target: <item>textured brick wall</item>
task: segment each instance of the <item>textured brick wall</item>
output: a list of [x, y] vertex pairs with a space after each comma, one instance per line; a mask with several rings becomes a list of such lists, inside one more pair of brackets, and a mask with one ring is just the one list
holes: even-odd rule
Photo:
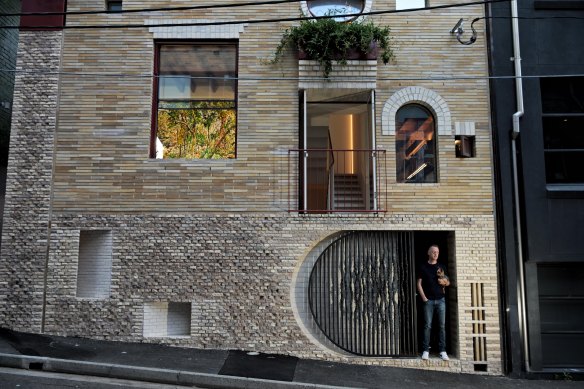
[[[58, 76], [53, 74], [16, 73], [13, 113], [2, 238], [0, 269], [0, 289], [3, 295], [0, 301], [0, 324], [23, 330], [40, 330], [44, 274], [47, 252], [54, 138], [56, 123]], [[59, 69], [62, 32], [21, 32], [20, 36], [17, 65], [17, 69]]]
[[[55, 220], [51, 251], [60, 255], [51, 255], [47, 315], [47, 332], [58, 334], [124, 340], [140, 340], [147, 336], [158, 342], [208, 348], [233, 348], [291, 354], [309, 358], [473, 372], [472, 339], [472, 317], [463, 313], [470, 304], [470, 282], [484, 282], [488, 325], [489, 374], [500, 372], [499, 322], [495, 259], [494, 224], [491, 216], [421, 216], [407, 215], [346, 217], [340, 215], [299, 217], [276, 214], [257, 215], [249, 214], [196, 215], [102, 216], [94, 215], [62, 216]], [[451, 317], [454, 354], [460, 358], [446, 364], [436, 360], [426, 365], [419, 360], [348, 358], [325, 350], [310, 341], [311, 335], [302, 330], [299, 308], [293, 301], [292, 284], [302, 263], [313, 248], [324, 238], [344, 230], [372, 230], [429, 230], [454, 232], [450, 250], [454, 256], [449, 262], [455, 283]], [[75, 268], [70, 265], [70, 258], [75, 256], [76, 231], [80, 229], [111, 229], [113, 241], [112, 285], [110, 299], [94, 300], [75, 298]], [[190, 336], [178, 338], [164, 338], [172, 334], [167, 303], [191, 303]], [[153, 315], [153, 306], [165, 306], [161, 315]], [[160, 323], [153, 325], [155, 316], [160, 318]]]

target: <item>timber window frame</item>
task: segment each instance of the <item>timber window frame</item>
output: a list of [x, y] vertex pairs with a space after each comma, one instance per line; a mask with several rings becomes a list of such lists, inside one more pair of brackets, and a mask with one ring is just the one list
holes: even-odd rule
[[237, 119], [237, 106], [238, 42], [234, 40], [203, 40], [165, 41], [155, 41], [152, 120], [149, 158], [164, 159], [186, 159], [190, 160], [215, 159], [236, 159]]

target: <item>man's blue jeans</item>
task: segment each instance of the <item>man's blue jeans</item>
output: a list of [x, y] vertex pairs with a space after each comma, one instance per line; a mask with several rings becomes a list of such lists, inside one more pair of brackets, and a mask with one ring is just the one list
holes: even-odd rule
[[444, 298], [437, 300], [429, 300], [424, 303], [424, 317], [425, 321], [423, 343], [423, 351], [429, 351], [430, 347], [430, 339], [433, 319], [435, 312], [438, 316], [439, 334], [439, 352], [446, 351], [445, 336], [445, 313], [446, 307]]

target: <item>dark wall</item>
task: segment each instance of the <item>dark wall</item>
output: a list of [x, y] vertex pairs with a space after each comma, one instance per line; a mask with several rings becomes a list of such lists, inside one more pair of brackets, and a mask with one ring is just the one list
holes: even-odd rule
[[[523, 259], [527, 267], [526, 284], [535, 290], [528, 290], [527, 305], [530, 321], [530, 343], [533, 368], [543, 370], [551, 360], [556, 367], [559, 359], [551, 355], [559, 351], [545, 347], [548, 339], [544, 331], [554, 325], [544, 321], [548, 315], [540, 308], [547, 297], [537, 282], [556, 283], [563, 278], [555, 276], [553, 280], [546, 279], [546, 267], [555, 263], [566, 272], [582, 272], [584, 259], [581, 241], [584, 237], [584, 185], [572, 185], [568, 188], [546, 184], [542, 116], [542, 100], [539, 76], [566, 75], [584, 75], [584, 22], [580, 19], [570, 19], [565, 17], [584, 17], [584, 1], [544, 1], [520, 0], [519, 4], [521, 53], [524, 91], [524, 115], [521, 119], [521, 132], [517, 140], [519, 171], [520, 208], [522, 220]], [[491, 83], [493, 130], [495, 159], [499, 253], [504, 315], [506, 364], [508, 373], [524, 371], [518, 303], [518, 259], [512, 172], [511, 130], [513, 113], [517, 111], [515, 96], [515, 82], [511, 79], [493, 79]], [[509, 3], [499, 3], [488, 6], [490, 18], [488, 22], [491, 76], [512, 76], [514, 72], [510, 11]], [[579, 325], [576, 319], [564, 324], [574, 327]], [[576, 293], [576, 299], [584, 302], [584, 298]], [[561, 263], [575, 264], [565, 266]]]
[[[14, 81], [15, 73], [8, 71], [0, 71], [0, 166], [6, 167], [8, 154], [8, 146], [9, 142], [12, 101], [12, 97], [14, 89]], [[18, 29], [0, 29], [0, 69], [15, 69], [18, 44]], [[20, 13], [20, 0], [2, 0], [0, 3], [0, 13]], [[19, 26], [19, 16], [12, 16], [10, 17], [0, 17], [0, 26]], [[3, 184], [0, 184], [0, 193], [4, 194]], [[4, 177], [0, 175], [0, 180], [3, 181]]]
[[[531, 261], [554, 262], [583, 261], [580, 238], [584, 236], [584, 229], [582, 225], [584, 218], [584, 184], [579, 191], [553, 191], [546, 188], [540, 85], [540, 78], [526, 78], [524, 82], [525, 114], [522, 120], [520, 146], [524, 195], [526, 230], [528, 238], [527, 245], [527, 259]], [[581, 41], [584, 36], [584, 22], [580, 19], [554, 19], [558, 17], [575, 16], [584, 17], [584, 9], [563, 10], [549, 9], [535, 9], [533, 1], [521, 1], [520, 16], [525, 18], [544, 17], [544, 19], [520, 19], [521, 50], [523, 74], [527, 76], [584, 74], [584, 48]]]

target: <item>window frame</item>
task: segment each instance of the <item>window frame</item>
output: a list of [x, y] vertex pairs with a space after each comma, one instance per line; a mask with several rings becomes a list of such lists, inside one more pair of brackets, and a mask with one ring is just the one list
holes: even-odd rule
[[160, 52], [161, 47], [167, 45], [216, 45], [233, 46], [235, 49], [235, 79], [234, 94], [235, 126], [234, 158], [229, 158], [215, 159], [215, 161], [227, 161], [237, 159], [238, 149], [237, 151], [238, 127], [238, 93], [239, 87], [238, 83], [239, 71], [239, 41], [235, 39], [194, 39], [182, 40], [172, 39], [168, 40], [163, 39], [154, 41], [154, 59], [152, 89], [151, 124], [151, 132], [149, 146], [149, 159], [159, 160], [204, 161], [214, 160], [208, 158], [188, 159], [190, 158], [170, 159], [166, 158], [160, 159], [156, 159], [156, 143], [158, 128], [159, 92]]
[[[551, 90], [546, 84], [550, 81], [541, 77], [540, 82], [541, 118], [541, 130], [543, 151], [544, 169], [544, 177], [546, 188], [548, 192], [576, 191], [580, 192], [584, 191], [584, 180], [578, 181], [569, 181], [563, 182], [550, 180], [549, 174], [551, 170], [551, 160], [554, 155], [564, 155], [572, 153], [584, 154], [584, 147], [554, 147], [547, 143], [549, 141], [546, 137], [549, 129], [552, 134], [555, 128], [561, 127], [561, 125], [556, 125], [549, 122], [558, 121], [578, 120], [584, 122], [584, 110], [574, 110], [574, 107], [566, 106], [561, 109], [549, 106], [549, 99], [553, 100], [553, 96], [557, 96], [559, 90]], [[557, 79], [553, 79], [555, 85], [560, 84], [564, 81], [568, 85], [573, 81], [570, 79], [580, 78], [579, 82], [584, 84], [584, 77], [564, 77]], [[552, 139], [558, 142], [565, 141], [563, 137], [556, 137]], [[572, 84], [577, 88], [577, 84]], [[561, 95], [565, 95], [562, 91]]]
[[[123, 11], [123, 0], [106, 0], [106, 10], [110, 12], [119, 12]], [[112, 9], [112, 6], [116, 6], [119, 5], [119, 9]]]

